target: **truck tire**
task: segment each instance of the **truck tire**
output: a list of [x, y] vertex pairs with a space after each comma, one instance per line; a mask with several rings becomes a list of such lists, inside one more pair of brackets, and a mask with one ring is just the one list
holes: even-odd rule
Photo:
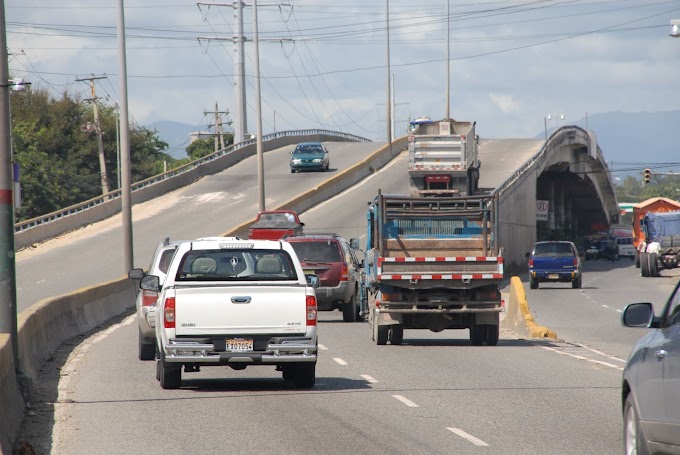
[[156, 351], [155, 343], [144, 343], [144, 339], [142, 334], [141, 329], [138, 329], [138, 356], [139, 360], [146, 361], [153, 360], [155, 359]]
[[538, 289], [539, 285], [539, 283], [538, 278], [530, 277], [530, 289]]
[[394, 324], [390, 326], [390, 343], [393, 345], [401, 345], [403, 341], [403, 335], [404, 329], [402, 324]]
[[648, 253], [644, 252], [643, 251], [640, 255], [640, 275], [643, 277], [648, 277], [649, 275], [649, 268]]
[[343, 320], [345, 322], [357, 322], [358, 310], [356, 295], [356, 289], [351, 297], [349, 302], [342, 304]]
[[[377, 345], [386, 345], [389, 337], [389, 327], [390, 326], [386, 325], [379, 326], [381, 325], [377, 326], [377, 335], [376, 340], [375, 340]], [[377, 324], [376, 320], [373, 324]]]
[[497, 346], [499, 339], [499, 325], [493, 325], [489, 324], [485, 326], [485, 341], [487, 345], [492, 346]]
[[315, 368], [316, 364], [302, 363], [290, 367], [290, 373], [291, 379], [295, 387], [300, 388], [312, 388], [315, 384]]
[[160, 366], [160, 384], [163, 389], [177, 389], [181, 387], [181, 366], [169, 365], [165, 362], [164, 355], [165, 354], [161, 353], [161, 358], [159, 362]]
[[660, 276], [658, 264], [658, 257], [657, 253], [649, 253], [648, 256], [649, 265], [648, 266], [649, 276], [652, 277], [656, 277]]
[[486, 336], [486, 330], [485, 325], [479, 324], [473, 321], [470, 327], [470, 341], [473, 346], [481, 346], [485, 340]]
[[572, 282], [572, 288], [577, 289], [581, 288], [582, 286], [582, 276], [580, 273], [577, 278], [575, 278]]

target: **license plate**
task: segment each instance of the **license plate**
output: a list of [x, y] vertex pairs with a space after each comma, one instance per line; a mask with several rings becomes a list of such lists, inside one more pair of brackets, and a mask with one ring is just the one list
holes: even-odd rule
[[226, 339], [226, 351], [238, 352], [253, 351], [253, 339], [243, 339], [237, 338], [239, 339]]
[[559, 279], [559, 275], [557, 274], [549, 274], [548, 277], [550, 279]]

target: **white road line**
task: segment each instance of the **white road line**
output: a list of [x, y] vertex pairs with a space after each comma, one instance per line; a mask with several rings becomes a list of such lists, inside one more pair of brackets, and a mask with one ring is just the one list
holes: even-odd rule
[[404, 397], [400, 395], [392, 395], [393, 397], [410, 407], [419, 407], [418, 405]]
[[318, 344], [318, 348], [321, 350], [328, 350], [328, 348], [321, 344]]
[[361, 377], [365, 379], [367, 382], [371, 383], [375, 383], [379, 382], [379, 381], [368, 375], [361, 375]]
[[622, 310], [620, 309], [615, 310], [620, 313], [622, 313]]
[[447, 429], [461, 437], [478, 446], [488, 446], [488, 444], [481, 440], [473, 436], [458, 428], [452, 428], [448, 427]]
[[609, 308], [609, 306], [607, 305], [602, 304], [601, 306], [605, 308]]
[[341, 365], [348, 365], [347, 362], [340, 358], [333, 358], [334, 361]]
[[623, 371], [623, 368], [609, 363], [600, 361], [598, 360], [592, 359], [582, 356], [561, 351], [550, 347], [542, 346], [542, 348], [552, 352], [554, 352], [560, 355], [564, 355], [580, 360], [585, 360], [589, 362], [609, 367], [615, 369]]
[[590, 348], [587, 346], [580, 343], [576, 343], [576, 345], [580, 347], [588, 350], [599, 355], [601, 355], [604, 357], [624, 363], [626, 363], [626, 360], [611, 356], [603, 352]]

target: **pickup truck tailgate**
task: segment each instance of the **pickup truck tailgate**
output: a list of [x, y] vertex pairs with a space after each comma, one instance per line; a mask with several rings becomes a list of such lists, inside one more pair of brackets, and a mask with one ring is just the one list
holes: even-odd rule
[[175, 294], [175, 307], [176, 335], [195, 336], [217, 334], [281, 334], [304, 333], [306, 326], [306, 291], [304, 287], [276, 286], [205, 286], [195, 287], [177, 288]]
[[576, 269], [573, 257], [555, 256], [535, 256], [533, 260], [533, 269], [537, 271], [567, 271]]

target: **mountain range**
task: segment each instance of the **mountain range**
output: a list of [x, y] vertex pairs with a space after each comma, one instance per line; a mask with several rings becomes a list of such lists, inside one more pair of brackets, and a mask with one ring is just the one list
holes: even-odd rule
[[[641, 175], [642, 170], [647, 167], [661, 171], [680, 170], [680, 110], [662, 112], [611, 112], [590, 115], [575, 122], [576, 125], [595, 131], [597, 139], [610, 168], [617, 176], [626, 175]], [[176, 158], [186, 158], [185, 148], [189, 145], [189, 133], [197, 131], [197, 126], [173, 121], [159, 121], [145, 126], [149, 129], [157, 131], [159, 138], [169, 144], [168, 154]], [[542, 131], [534, 137], [543, 138], [546, 131]]]

